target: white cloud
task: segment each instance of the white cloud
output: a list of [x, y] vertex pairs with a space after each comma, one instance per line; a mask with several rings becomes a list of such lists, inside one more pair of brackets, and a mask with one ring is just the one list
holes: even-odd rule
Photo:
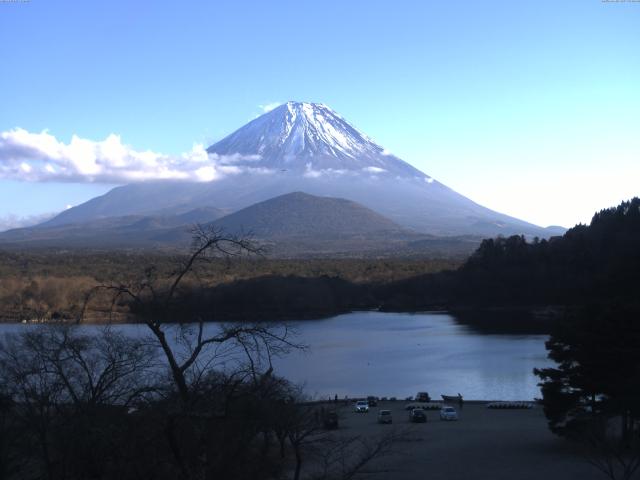
[[282, 102], [270, 102], [268, 103], [259, 105], [259, 108], [265, 113], [267, 113], [276, 108], [282, 104]]
[[304, 177], [311, 178], [317, 178], [323, 175], [322, 171], [307, 169], [303, 175]]
[[152, 180], [182, 180], [208, 182], [229, 175], [258, 170], [265, 174], [265, 170], [250, 166], [261, 158], [256, 155], [247, 156], [237, 155], [223, 156], [207, 153], [203, 145], [197, 144], [189, 151], [180, 155], [166, 155], [149, 150], [141, 151], [135, 150], [122, 142], [120, 136], [112, 134], [102, 141], [84, 139], [74, 135], [69, 143], [64, 143], [46, 131], [32, 133], [20, 128], [0, 132], [0, 178], [37, 182], [54, 181], [106, 183], [123, 183]]
[[362, 169], [365, 171], [371, 173], [382, 173], [387, 171], [386, 169], [378, 167], [373, 166], [369, 166]]
[[208, 182], [213, 180], [217, 178], [217, 173], [216, 169], [212, 166], [205, 166], [200, 168], [195, 171], [196, 177], [201, 181]]
[[44, 214], [26, 216], [19, 216], [11, 214], [0, 217], [0, 232], [16, 228], [21, 228], [35, 225], [50, 219], [57, 215], [54, 213], [46, 213]]
[[222, 165], [231, 165], [239, 163], [254, 162], [261, 160], [261, 155], [241, 155], [235, 152], [235, 154], [223, 156], [220, 156], [216, 154], [210, 154], [209, 157], [211, 159]]
[[343, 175], [349, 172], [343, 169], [333, 169], [333, 168], [317, 170], [313, 169], [312, 163], [307, 163], [305, 169], [303, 176], [309, 178], [318, 178], [322, 176], [331, 175], [337, 176], [338, 175]]

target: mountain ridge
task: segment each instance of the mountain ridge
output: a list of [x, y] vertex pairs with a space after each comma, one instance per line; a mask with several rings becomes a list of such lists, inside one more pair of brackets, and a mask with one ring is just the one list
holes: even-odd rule
[[172, 181], [136, 183], [117, 187], [105, 194], [61, 213], [41, 226], [56, 226], [124, 215], [158, 216], [165, 214], [179, 214], [199, 208], [215, 208], [226, 213], [232, 213], [260, 202], [293, 192], [304, 192], [310, 195], [341, 198], [356, 202], [406, 228], [425, 234], [440, 236], [488, 236], [522, 234], [529, 236], [547, 237], [559, 233], [557, 229], [545, 229], [519, 219], [483, 207], [387, 152], [326, 105], [303, 102], [289, 102], [253, 120], [208, 148], [211, 162], [225, 174], [221, 178], [207, 183]]
[[[255, 204], [218, 219], [202, 222], [204, 227], [219, 228], [230, 234], [248, 235], [271, 256], [286, 258], [332, 257], [336, 256], [353, 258], [364, 257], [421, 256], [427, 254], [441, 256], [458, 256], [468, 254], [479, 244], [481, 238], [441, 238], [409, 231], [377, 213], [353, 201], [338, 198], [313, 196], [300, 192], [293, 192]], [[138, 250], [149, 248], [171, 251], [183, 251], [190, 243], [193, 224], [187, 221], [195, 216], [205, 215], [204, 220], [220, 212], [204, 209], [179, 215], [152, 217], [135, 215], [97, 219], [93, 221], [29, 229], [17, 229], [0, 236], [0, 248], [11, 249], [28, 247], [41, 249], [96, 248], [100, 250], [113, 248]]]

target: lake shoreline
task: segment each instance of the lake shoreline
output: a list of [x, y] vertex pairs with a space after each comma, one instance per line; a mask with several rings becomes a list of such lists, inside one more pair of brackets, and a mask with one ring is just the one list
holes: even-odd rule
[[[458, 323], [469, 327], [481, 333], [504, 334], [547, 334], [551, 332], [555, 324], [571, 307], [559, 305], [538, 305], [516, 306], [511, 305], [485, 306], [473, 306], [469, 305], [447, 306], [435, 305], [418, 309], [396, 309], [392, 311], [381, 307], [346, 309], [336, 309], [335, 311], [309, 312], [305, 315], [284, 315], [275, 320], [270, 314], [261, 319], [243, 317], [241, 314], [219, 318], [204, 319], [204, 323], [276, 323], [321, 321], [338, 316], [362, 312], [399, 313], [416, 315], [442, 313], [452, 315]], [[114, 319], [98, 318], [89, 318], [80, 322], [74, 319], [38, 320], [26, 320], [18, 321], [6, 318], [0, 318], [0, 324], [43, 324], [124, 325], [144, 325], [145, 321], [140, 315], [128, 314], [116, 314]], [[166, 324], [194, 323], [177, 321]]]

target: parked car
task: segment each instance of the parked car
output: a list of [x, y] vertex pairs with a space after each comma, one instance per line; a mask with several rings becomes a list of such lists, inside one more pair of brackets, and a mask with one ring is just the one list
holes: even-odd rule
[[390, 410], [380, 410], [378, 414], [378, 423], [385, 424], [391, 424], [392, 422], [392, 414]]
[[337, 429], [338, 427], [338, 416], [336, 412], [334, 411], [330, 411], [326, 413], [325, 414], [323, 420], [324, 427], [327, 429]]
[[409, 419], [411, 422], [418, 423], [422, 423], [427, 422], [427, 418], [426, 414], [424, 410], [420, 408], [416, 408], [412, 410], [411, 410], [409, 414]]
[[355, 405], [355, 412], [358, 413], [368, 413], [369, 409], [368, 401], [364, 400], [360, 400], [362, 401], [357, 401]]
[[377, 405], [377, 397], [373, 396], [368, 396], [367, 398], [368, 406], [371, 407], [376, 407]]
[[458, 416], [457, 412], [454, 407], [449, 406], [445, 406], [441, 408], [440, 413], [440, 419], [443, 420], [458, 420]]
[[431, 401], [431, 399], [428, 393], [426, 392], [418, 392], [415, 397], [415, 401], [418, 402], [423, 402], [427, 403]]

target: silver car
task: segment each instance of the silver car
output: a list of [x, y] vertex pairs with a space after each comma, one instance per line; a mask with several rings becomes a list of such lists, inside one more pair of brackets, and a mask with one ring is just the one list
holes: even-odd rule
[[368, 401], [364, 400], [360, 400], [362, 401], [357, 401], [355, 405], [355, 412], [358, 413], [368, 413], [369, 409]]
[[440, 413], [440, 419], [443, 420], [454, 420], [452, 421], [458, 420], [458, 416], [457, 412], [453, 407], [449, 406], [445, 406], [441, 408]]

